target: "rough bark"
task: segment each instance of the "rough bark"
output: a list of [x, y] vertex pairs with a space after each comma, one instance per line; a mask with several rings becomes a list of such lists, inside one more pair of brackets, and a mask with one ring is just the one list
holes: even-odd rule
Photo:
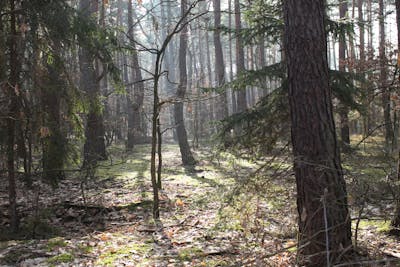
[[[86, 92], [88, 101], [88, 112], [86, 120], [84, 152], [84, 166], [94, 166], [98, 160], [103, 160], [107, 158], [104, 137], [105, 131], [102, 112], [101, 114], [100, 91], [99, 83], [94, 65], [94, 57], [87, 48], [81, 47], [79, 52], [80, 70], [81, 77], [80, 82], [81, 87]], [[79, 8], [84, 15], [88, 17], [92, 16], [93, 13], [97, 11], [97, 4], [95, 3], [91, 4], [89, 0], [81, 0]]]
[[[5, 87], [7, 91], [7, 95], [9, 99], [8, 115], [6, 120], [7, 136], [7, 162], [8, 182], [9, 204], [10, 230], [15, 233], [18, 229], [19, 225], [19, 221], [17, 211], [16, 191], [15, 172], [15, 167], [14, 163], [15, 157], [14, 149], [15, 141], [15, 128], [18, 109], [16, 92], [18, 91], [18, 67], [17, 44], [16, 16], [15, 13], [10, 13], [10, 21], [9, 62], [10, 67], [9, 82]], [[15, 0], [10, 0], [9, 3], [11, 12], [15, 10]]]
[[138, 52], [136, 48], [134, 33], [133, 29], [134, 27], [133, 20], [132, 0], [128, 0], [128, 36], [130, 40], [130, 45], [133, 53], [131, 58], [132, 62], [132, 71], [134, 94], [132, 102], [131, 97], [129, 93], [128, 94], [129, 101], [128, 102], [128, 109], [132, 109], [132, 111], [127, 113], [130, 118], [128, 118], [128, 122], [132, 122], [128, 126], [128, 131], [127, 150], [131, 150], [133, 147], [136, 139], [140, 137], [144, 137], [141, 118], [142, 118], [142, 112], [144, 97], [144, 85], [139, 62]]
[[[398, 235], [400, 234], [400, 186], [397, 186], [396, 207], [395, 213], [393, 218], [392, 219], [391, 224], [392, 232], [393, 232]], [[395, 0], [396, 10], [397, 31], [398, 34], [398, 49], [400, 48], [400, 0]], [[400, 149], [398, 152], [397, 180], [400, 181]], [[397, 67], [399, 67], [400, 59], [400, 50], [398, 50], [398, 57]], [[400, 74], [398, 77], [400, 83]]]
[[327, 46], [324, 22], [325, 1], [291, 0], [284, 0], [284, 6], [285, 33], [284, 46], [287, 63], [292, 140], [294, 159], [294, 166], [297, 188], [297, 206], [299, 217], [299, 253], [301, 264], [308, 266], [327, 266], [340, 261], [342, 254], [352, 246], [351, 239], [351, 221], [348, 209], [346, 187], [341, 166], [339, 147], [337, 143], [333, 116], [327, 57]]
[[[59, 72], [60, 62], [58, 55], [56, 56], [53, 64], [47, 64], [47, 68], [49, 79], [49, 83], [47, 88], [43, 88], [42, 93], [42, 105], [44, 116], [44, 127], [47, 127], [49, 131], [49, 135], [42, 136], [43, 150], [43, 178], [52, 185], [56, 186], [59, 180], [63, 179], [65, 175], [63, 169], [66, 150], [66, 141], [61, 130], [61, 99], [63, 91], [64, 82], [60, 79], [61, 73]], [[58, 53], [61, 45], [58, 44], [56, 49]]]
[[[184, 103], [183, 103], [186, 92], [187, 82], [187, 74], [186, 57], [188, 37], [188, 28], [186, 24], [180, 34], [179, 47], [179, 83], [176, 94], [177, 101], [174, 105], [174, 113], [176, 128], [177, 136], [181, 154], [182, 161], [183, 165], [187, 166], [194, 165], [195, 161], [190, 148], [187, 137], [187, 133], [185, 127], [183, 112]], [[186, 0], [181, 0], [181, 15], [185, 16], [187, 5]], [[184, 18], [182, 23], [185, 24], [186, 22], [186, 18]]]

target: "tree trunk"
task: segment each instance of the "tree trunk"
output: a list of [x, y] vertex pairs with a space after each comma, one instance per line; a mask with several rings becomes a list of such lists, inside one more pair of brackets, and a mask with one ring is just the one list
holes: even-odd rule
[[[60, 61], [59, 55], [55, 55], [55, 61], [51, 64], [46, 63], [49, 79], [49, 83], [47, 87], [42, 89], [42, 103], [44, 118], [44, 127], [47, 127], [49, 134], [45, 134], [41, 136], [43, 145], [43, 178], [53, 186], [57, 186], [59, 180], [63, 179], [65, 176], [63, 169], [64, 165], [64, 160], [66, 153], [66, 145], [67, 141], [64, 136], [61, 130], [61, 100], [64, 89], [64, 82], [60, 79], [61, 75], [59, 71], [61, 62]], [[56, 52], [60, 53], [61, 44], [57, 44]]]
[[[107, 158], [106, 153], [104, 137], [105, 131], [103, 120], [103, 115], [101, 114], [100, 91], [99, 83], [94, 65], [94, 57], [87, 48], [81, 47], [79, 54], [80, 68], [81, 75], [80, 84], [83, 90], [86, 92], [88, 101], [89, 101], [87, 119], [85, 131], [84, 158], [83, 166], [94, 166], [98, 160], [103, 160]], [[81, 0], [79, 7], [82, 13], [88, 17], [92, 16], [97, 10], [97, 4], [91, 5], [90, 0]]]
[[[18, 112], [17, 97], [16, 93], [18, 90], [18, 68], [17, 43], [16, 17], [15, 13], [10, 13], [10, 36], [11, 34], [9, 45], [9, 60], [10, 68], [9, 81], [6, 86], [7, 94], [9, 101], [8, 114], [6, 122], [7, 134], [7, 162], [8, 182], [9, 204], [10, 230], [14, 233], [16, 233], [19, 227], [19, 221], [17, 211], [15, 169], [14, 163], [15, 157], [14, 149], [15, 141], [15, 126]], [[9, 2], [11, 12], [15, 10], [15, 0], [10, 0]]]
[[[350, 137], [349, 126], [348, 111], [349, 113], [348, 107], [342, 104], [339, 111], [340, 115], [341, 138], [342, 147], [345, 152], [350, 146]], [[339, 71], [346, 72], [346, 66], [345, 62], [346, 58], [346, 40], [344, 35], [341, 35], [339, 39]], [[348, 10], [348, 6], [347, 1], [341, 1], [339, 7], [340, 18], [343, 19], [345, 18]]]
[[[183, 112], [184, 103], [183, 103], [186, 91], [187, 83], [187, 76], [186, 57], [188, 37], [188, 29], [186, 24], [180, 34], [179, 55], [179, 83], [176, 95], [177, 101], [174, 105], [174, 114], [177, 134], [181, 155], [183, 165], [187, 166], [194, 165], [195, 161], [190, 148], [187, 137], [187, 133], [185, 127]], [[181, 0], [181, 15], [185, 16], [187, 5], [186, 0]], [[184, 18], [183, 23], [186, 23], [186, 18]]]
[[379, 27], [380, 41], [379, 48], [380, 70], [380, 85], [382, 93], [382, 104], [384, 112], [385, 136], [385, 150], [387, 154], [390, 154], [392, 149], [393, 133], [393, 127], [390, 112], [391, 108], [390, 101], [390, 93], [389, 89], [387, 85], [387, 73], [386, 50], [385, 29], [384, 6], [384, 0], [379, 0]]
[[[215, 69], [216, 87], [222, 86], [225, 82], [225, 66], [223, 56], [223, 52], [220, 38], [221, 16], [221, 5], [220, 0], [213, 0], [214, 8], [214, 33], [213, 38], [214, 36], [215, 58]], [[219, 108], [218, 109], [216, 119], [221, 120], [227, 117], [228, 115], [227, 97], [227, 93], [224, 91], [217, 100]]]
[[[243, 43], [240, 33], [241, 29], [241, 19], [240, 4], [239, 0], [234, 0], [235, 23], [236, 39], [236, 65], [237, 75], [238, 75], [245, 70], [244, 54], [244, 50]], [[247, 108], [247, 101], [246, 88], [241, 88], [237, 93], [237, 112], [242, 112], [246, 110]]]
[[132, 72], [134, 92], [134, 99], [127, 108], [132, 110], [132, 112], [128, 112], [132, 117], [130, 120], [131, 124], [128, 128], [127, 150], [132, 150], [135, 140], [141, 137], [144, 137], [141, 120], [142, 116], [142, 110], [144, 98], [144, 85], [139, 62], [138, 52], [136, 48], [134, 33], [133, 16], [132, 4], [132, 0], [128, 0], [128, 35], [130, 42], [131, 48], [133, 52], [132, 57]]
[[291, 120], [292, 143], [294, 158], [294, 168], [297, 186], [297, 205], [299, 217], [299, 253], [301, 264], [308, 266], [329, 266], [340, 261], [342, 254], [352, 246], [351, 239], [351, 222], [348, 208], [346, 187], [342, 172], [339, 149], [337, 142], [333, 116], [327, 57], [327, 45], [325, 27], [324, 0], [315, 1], [301, 0], [284, 0], [285, 35], [284, 46], [287, 62], [289, 97]]
[[[398, 235], [400, 234], [400, 185], [398, 186], [397, 187], [396, 204], [396, 208], [394, 216], [392, 219], [391, 224], [392, 232]], [[399, 65], [400, 61], [400, 12], [400, 0], [395, 0], [396, 10], [397, 31], [398, 35], [398, 56], [397, 67], [400, 67]], [[398, 154], [397, 179], [399, 183], [400, 180], [400, 151], [399, 149]], [[398, 73], [398, 78], [400, 83], [400, 76]]]
[[[233, 72], [233, 57], [232, 38], [232, 34], [230, 30], [228, 34], [229, 44], [229, 61], [230, 77], [229, 81], [232, 82], [234, 77]], [[237, 112], [237, 100], [236, 93], [234, 90], [230, 89], [231, 94], [232, 108], [232, 114], [238, 113]], [[229, 29], [232, 29], [232, 0], [228, 0], [228, 14], [229, 12], [228, 19], [228, 25]]]

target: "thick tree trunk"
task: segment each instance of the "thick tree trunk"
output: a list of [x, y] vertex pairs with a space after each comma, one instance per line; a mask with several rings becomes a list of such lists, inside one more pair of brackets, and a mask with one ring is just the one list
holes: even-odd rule
[[[213, 38], [214, 36], [215, 58], [215, 71], [216, 85], [217, 87], [222, 86], [225, 82], [225, 66], [223, 56], [223, 52], [220, 37], [221, 15], [221, 5], [220, 0], [214, 0], [214, 28], [215, 26]], [[218, 102], [218, 109], [216, 119], [221, 120], [227, 117], [228, 115], [227, 97], [227, 93], [224, 91], [217, 100]]]
[[49, 82], [48, 86], [42, 89], [42, 105], [44, 117], [44, 126], [49, 130], [49, 134], [42, 135], [43, 157], [43, 178], [53, 186], [57, 186], [59, 180], [63, 179], [65, 175], [63, 170], [66, 151], [66, 145], [67, 141], [64, 136], [61, 130], [61, 100], [65, 84], [60, 78], [61, 76], [60, 70], [61, 62], [59, 56], [61, 52], [61, 44], [57, 42], [55, 49], [57, 53], [52, 64], [45, 62], [48, 72]]
[[342, 172], [339, 149], [337, 142], [333, 116], [327, 57], [327, 46], [324, 22], [325, 0], [314, 1], [302, 0], [284, 0], [285, 35], [284, 46], [286, 54], [288, 73], [289, 99], [292, 128], [292, 140], [294, 159], [294, 168], [297, 186], [297, 205], [299, 217], [299, 253], [301, 264], [308, 266], [327, 266], [340, 261], [341, 254], [351, 247], [351, 222], [348, 208], [346, 187]]
[[[16, 15], [11, 12], [10, 26], [10, 33], [11, 35], [9, 45], [9, 61], [10, 67], [9, 82], [6, 87], [7, 93], [9, 100], [8, 114], [6, 122], [7, 134], [7, 162], [8, 182], [9, 204], [10, 230], [15, 233], [19, 227], [19, 221], [17, 211], [15, 169], [14, 163], [15, 157], [14, 149], [15, 141], [15, 127], [18, 114], [18, 108], [16, 91], [18, 91], [18, 65], [17, 44]], [[9, 2], [11, 11], [15, 10], [15, 0], [10, 0]]]
[[[79, 56], [81, 77], [80, 82], [82, 89], [86, 92], [89, 103], [88, 106], [88, 111], [85, 132], [84, 157], [84, 166], [94, 166], [98, 160], [103, 160], [107, 158], [104, 138], [105, 130], [103, 120], [103, 115], [101, 114], [100, 91], [99, 83], [94, 65], [94, 58], [86, 48], [83, 47], [80, 49]], [[81, 0], [80, 5], [80, 11], [89, 17], [98, 10], [96, 4], [91, 5], [89, 0]]]
[[[393, 218], [391, 222], [391, 225], [392, 231], [398, 235], [400, 234], [400, 184], [398, 187], [397, 185], [396, 208], [395, 213]], [[395, 0], [396, 10], [397, 31], [398, 35], [398, 58], [397, 67], [400, 67], [399, 65], [400, 61], [400, 13], [400, 0]], [[399, 149], [398, 154], [397, 179], [399, 183], [400, 181], [400, 151]], [[400, 83], [400, 74], [398, 77]]]
[[129, 101], [128, 109], [132, 109], [132, 112], [127, 113], [132, 117], [127, 120], [132, 122], [128, 126], [128, 131], [127, 150], [132, 150], [135, 140], [141, 137], [144, 138], [144, 135], [142, 127], [142, 113], [144, 97], [144, 85], [139, 62], [138, 52], [136, 48], [134, 33], [132, 2], [132, 0], [128, 0], [128, 35], [130, 42], [131, 48], [133, 52], [132, 57], [132, 75], [133, 79], [134, 95], [133, 102]]
[[[237, 75], [238, 75], [245, 70], [244, 54], [244, 50], [243, 43], [240, 33], [241, 29], [241, 22], [240, 1], [238, 0], [234, 0], [235, 23], [236, 37], [236, 65]], [[246, 88], [241, 88], [237, 93], [237, 112], [242, 112], [246, 110], [247, 108], [247, 99]]]
[[[187, 137], [187, 133], [185, 127], [183, 112], [183, 101], [185, 96], [187, 84], [187, 76], [186, 57], [188, 37], [188, 29], [185, 25], [180, 34], [179, 55], [179, 83], [176, 95], [177, 99], [177, 103], [174, 104], [174, 113], [175, 119], [176, 129], [181, 155], [183, 165], [188, 166], [195, 164], [195, 160], [190, 149]], [[186, 0], [181, 0], [181, 15], [185, 16], [187, 5]], [[186, 17], [183, 22], [184, 24], [186, 21]]]

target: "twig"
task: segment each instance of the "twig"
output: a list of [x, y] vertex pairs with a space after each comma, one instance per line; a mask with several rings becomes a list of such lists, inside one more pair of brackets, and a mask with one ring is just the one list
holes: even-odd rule
[[323, 205], [324, 218], [325, 230], [325, 237], [326, 253], [326, 257], [327, 265], [325, 266], [329, 267], [330, 265], [330, 258], [329, 241], [329, 237], [328, 222], [326, 204], [326, 198], [328, 193], [328, 189], [326, 187], [324, 190], [324, 194], [321, 199], [321, 201]]

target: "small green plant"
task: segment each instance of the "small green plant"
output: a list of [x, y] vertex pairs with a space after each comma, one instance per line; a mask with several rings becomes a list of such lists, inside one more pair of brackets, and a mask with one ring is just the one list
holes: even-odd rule
[[151, 248], [150, 244], [146, 243], [142, 244], [129, 244], [123, 247], [116, 249], [111, 249], [104, 253], [100, 255], [98, 261], [96, 262], [96, 266], [114, 266], [116, 261], [125, 257], [126, 257], [132, 253], [143, 255], [144, 255], [149, 252]]
[[200, 257], [205, 254], [204, 253], [202, 249], [195, 247], [191, 247], [189, 248], [185, 248], [179, 251], [179, 252], [178, 256], [179, 260], [184, 261], [189, 261], [193, 258]]
[[84, 254], [89, 254], [93, 251], [93, 247], [88, 245], [83, 244], [79, 244], [78, 246], [79, 252], [83, 253]]
[[62, 247], [66, 247], [67, 245], [66, 241], [62, 238], [60, 237], [56, 237], [49, 240], [48, 239], [47, 248], [48, 251], [52, 251], [56, 248]]
[[72, 262], [74, 260], [74, 256], [72, 254], [68, 253], [64, 253], [52, 257], [47, 260], [47, 263], [52, 266], [54, 266], [61, 263], [65, 263]]

